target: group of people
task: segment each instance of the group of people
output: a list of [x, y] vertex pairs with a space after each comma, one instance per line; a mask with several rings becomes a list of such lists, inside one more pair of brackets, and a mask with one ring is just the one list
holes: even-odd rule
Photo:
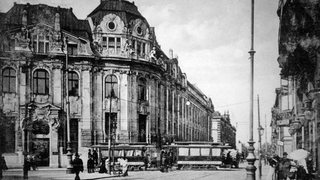
[[95, 166], [99, 165], [98, 164], [98, 154], [96, 150], [92, 150], [94, 151], [92, 153], [90, 148], [88, 151], [88, 158], [87, 165], [88, 173], [94, 173], [95, 171]]
[[269, 172], [267, 176], [267, 179], [274, 180], [288, 180], [286, 179], [295, 180], [312, 180], [313, 167], [312, 166], [312, 159], [309, 155], [306, 159], [302, 159], [298, 161], [297, 160], [293, 160], [288, 158], [288, 153], [284, 152], [282, 157], [281, 159], [278, 155], [274, 155], [271, 157], [267, 157], [268, 164], [272, 167]]
[[[109, 168], [114, 168], [112, 169], [122, 173], [122, 176], [128, 176], [128, 160], [125, 158], [118, 158], [116, 163], [109, 162], [109, 161], [109, 158], [102, 158], [101, 161], [100, 166], [99, 173], [110, 173], [111, 169]], [[109, 163], [110, 163], [110, 165], [111, 167], [109, 167]]]
[[162, 150], [160, 156], [160, 171], [163, 172], [168, 172], [168, 169], [172, 167], [175, 160], [174, 161], [174, 156], [172, 150]]

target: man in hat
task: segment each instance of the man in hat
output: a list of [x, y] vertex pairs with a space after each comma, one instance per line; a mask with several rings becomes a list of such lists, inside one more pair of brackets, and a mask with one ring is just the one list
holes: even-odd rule
[[279, 167], [279, 172], [278, 174], [279, 180], [286, 180], [289, 174], [290, 170], [290, 168], [291, 164], [290, 159], [287, 158], [288, 153], [286, 152], [284, 152], [283, 155], [283, 157], [280, 162]]
[[79, 155], [76, 151], [75, 155], [75, 159], [72, 161], [73, 169], [73, 170], [76, 175], [75, 180], [80, 180], [79, 174], [81, 170], [82, 173], [84, 169], [83, 166], [83, 162], [79, 157]]

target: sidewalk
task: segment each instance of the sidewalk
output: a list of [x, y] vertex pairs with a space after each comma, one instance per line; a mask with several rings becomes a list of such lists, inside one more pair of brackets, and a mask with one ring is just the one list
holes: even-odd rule
[[[255, 163], [255, 167], [257, 168], [255, 172], [256, 176], [256, 180], [270, 180], [272, 179], [267, 179], [267, 176], [269, 172], [270, 168], [270, 166], [268, 165], [264, 165], [264, 163], [262, 163], [261, 174], [261, 179], [259, 176], [259, 170], [258, 163]], [[246, 163], [242, 163], [241, 162], [240, 167], [245, 169], [247, 167], [247, 163], [245, 162]]]
[[[38, 170], [34, 171], [28, 171], [28, 179], [33, 180], [74, 180], [75, 176], [75, 174], [67, 174], [65, 168], [39, 168]], [[22, 169], [10, 169], [8, 170], [3, 172], [3, 180], [22, 180], [23, 178], [23, 173]], [[82, 180], [95, 179], [103, 179], [107, 178], [118, 177], [118, 175], [114, 175], [104, 174], [106, 173], [101, 174], [97, 172], [93, 173], [87, 173], [87, 171], [82, 172], [84, 173], [80, 173], [80, 177]]]

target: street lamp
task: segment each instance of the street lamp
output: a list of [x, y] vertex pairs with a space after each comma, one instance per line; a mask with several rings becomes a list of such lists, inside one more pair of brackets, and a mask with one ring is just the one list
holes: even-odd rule
[[254, 152], [255, 148], [254, 148], [253, 131], [253, 95], [254, 67], [254, 53], [255, 55], [254, 46], [254, 0], [252, 0], [251, 3], [251, 48], [249, 52], [250, 56], [251, 64], [251, 71], [250, 90], [250, 137], [248, 142], [249, 146], [248, 149], [248, 153], [247, 160], [248, 164], [246, 168], [247, 174], [247, 180], [255, 180], [255, 174], [256, 168], [254, 164], [256, 159]]
[[69, 105], [70, 105], [69, 98], [69, 94], [68, 71], [68, 37], [65, 37], [65, 46], [66, 50], [65, 65], [65, 76], [66, 100], [66, 114], [67, 132], [67, 153], [68, 161], [66, 174], [71, 174], [72, 172], [72, 164], [71, 166], [72, 160], [72, 153], [70, 133], [70, 128]]

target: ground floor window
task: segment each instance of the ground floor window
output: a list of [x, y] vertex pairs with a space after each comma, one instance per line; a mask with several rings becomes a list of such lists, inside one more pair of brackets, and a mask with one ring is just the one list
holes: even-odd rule
[[15, 120], [14, 122], [15, 118], [13, 117], [5, 117], [0, 119], [1, 123], [0, 121], [0, 145], [3, 153], [11, 153], [15, 152]]

